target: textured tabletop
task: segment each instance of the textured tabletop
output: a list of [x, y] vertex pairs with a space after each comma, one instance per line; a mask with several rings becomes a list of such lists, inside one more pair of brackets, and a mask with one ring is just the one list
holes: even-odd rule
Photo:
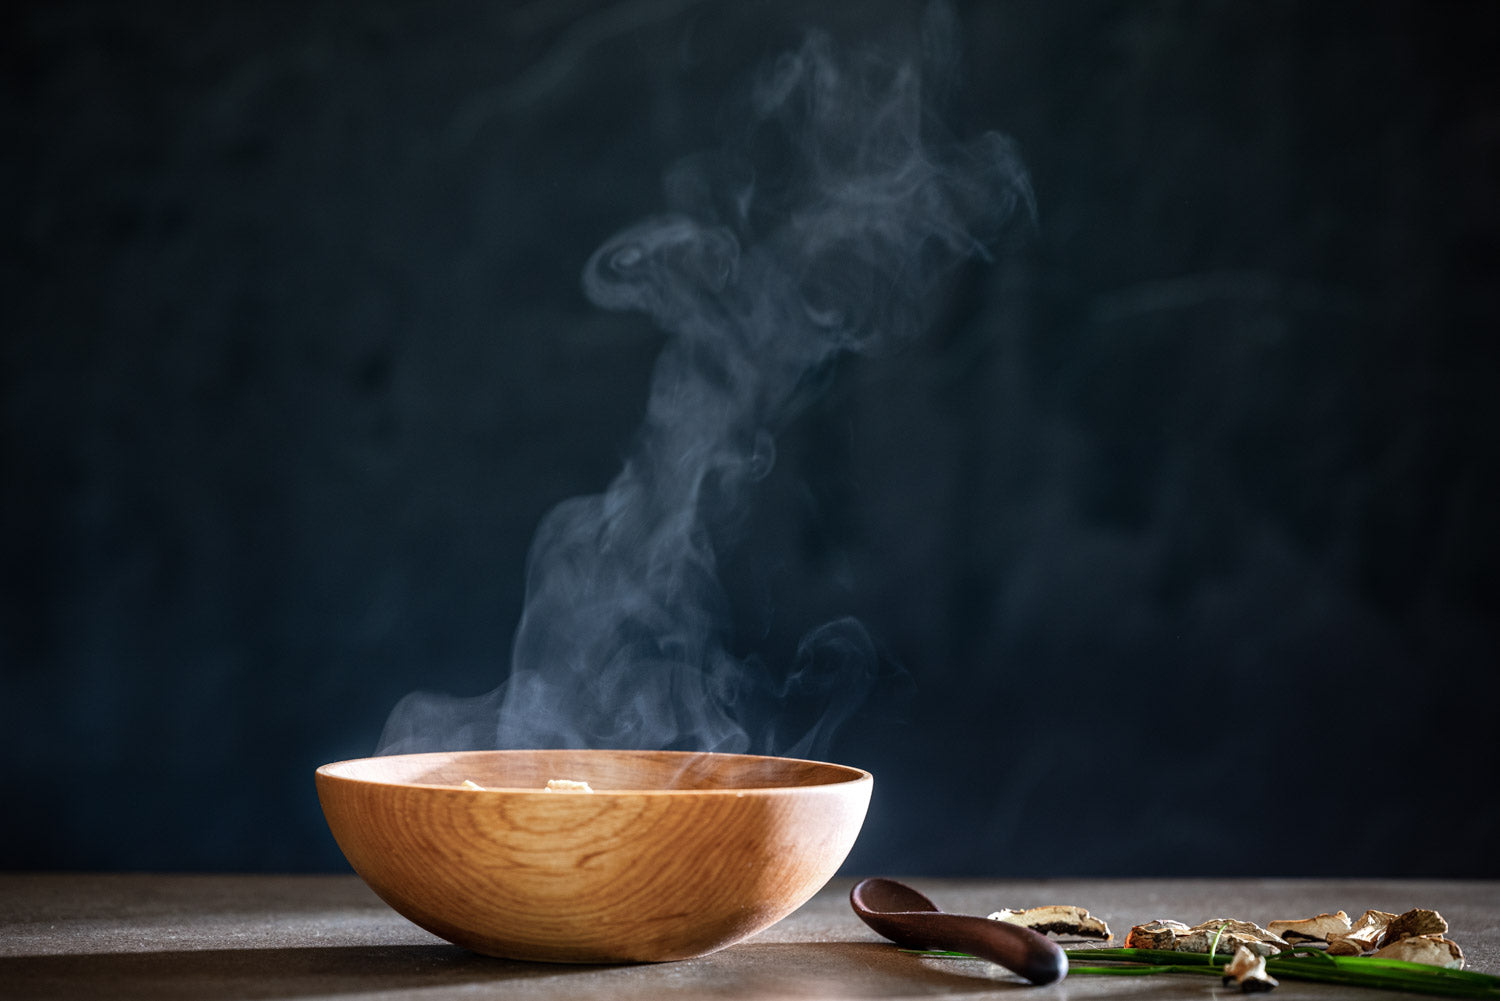
[[[1035, 997], [1051, 999], [1098, 997], [1235, 997], [1208, 977], [1073, 977], [1046, 988], [1030, 987], [990, 965], [972, 961], [934, 960], [902, 953], [866, 929], [847, 907], [848, 880], [837, 880], [796, 913], [760, 935], [701, 960], [654, 965], [587, 967], [510, 962], [474, 955], [431, 936], [391, 911], [353, 876], [74, 875], [0, 874], [0, 998], [423, 998], [762, 998]], [[911, 880], [946, 911], [984, 914], [999, 908], [1075, 902], [1107, 920], [1120, 942], [1131, 924], [1162, 916], [1194, 923], [1223, 915], [1264, 922], [1341, 909], [1355, 915], [1370, 907], [1398, 912], [1417, 905], [1442, 911], [1474, 970], [1500, 974], [1500, 883], [1408, 881], [1174, 880], [961, 881]], [[1405, 996], [1358, 989], [1286, 982], [1272, 995], [1283, 999]]]

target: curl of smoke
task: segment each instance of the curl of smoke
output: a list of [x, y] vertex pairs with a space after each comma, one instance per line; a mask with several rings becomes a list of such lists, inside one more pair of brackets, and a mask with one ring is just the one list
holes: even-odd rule
[[380, 753], [498, 747], [677, 748], [816, 756], [876, 683], [880, 667], [874, 643], [856, 619], [840, 619], [810, 632], [786, 672], [730, 653], [728, 601], [717, 574], [717, 554], [729, 541], [751, 484], [768, 474], [775, 457], [774, 433], [806, 403], [821, 371], [839, 352], [875, 350], [920, 332], [953, 269], [977, 253], [1015, 211], [1032, 203], [1025, 174], [1007, 139], [990, 133], [964, 144], [935, 137], [916, 66], [868, 53], [842, 59], [827, 39], [816, 35], [771, 66], [750, 91], [746, 133], [727, 152], [685, 160], [666, 176], [671, 213], [644, 220], [609, 239], [588, 261], [582, 280], [587, 296], [602, 308], [645, 312], [671, 336], [655, 365], [646, 416], [621, 471], [602, 494], [565, 500], [543, 519], [529, 555], [526, 599], [507, 681], [477, 699], [414, 692], [395, 706], [381, 739]]

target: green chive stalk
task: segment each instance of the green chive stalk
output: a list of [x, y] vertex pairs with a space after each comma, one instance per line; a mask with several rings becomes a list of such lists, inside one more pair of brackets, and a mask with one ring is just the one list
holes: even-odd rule
[[[1332, 956], [1318, 950], [1293, 948], [1266, 958], [1266, 972], [1277, 979], [1298, 980], [1412, 992], [1437, 996], [1500, 1000], [1500, 977], [1468, 970], [1459, 970], [1380, 957]], [[1211, 955], [1135, 948], [1087, 948], [1064, 950], [1070, 962], [1069, 973], [1077, 975], [1145, 975], [1175, 973], [1222, 976], [1226, 962]], [[908, 950], [927, 957], [976, 958], [964, 953]]]

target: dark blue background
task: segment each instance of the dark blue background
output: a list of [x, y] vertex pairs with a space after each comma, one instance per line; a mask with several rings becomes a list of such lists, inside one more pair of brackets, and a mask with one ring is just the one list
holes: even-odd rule
[[[1500, 416], [1497, 410], [1498, 20], [1490, 3], [1063, 4], [1024, 0], [959, 6], [963, 67], [948, 119], [961, 134], [993, 127], [1015, 137], [1038, 194], [1038, 225], [1015, 230], [993, 266], [965, 272], [929, 335], [899, 352], [841, 363], [823, 399], [787, 429], [739, 546], [723, 558], [745, 649], [783, 657], [807, 629], [843, 613], [860, 616], [907, 675], [843, 731], [830, 754], [877, 773], [877, 798], [850, 867], [863, 872], [1032, 874], [1412, 874], [1497, 876], [1495, 699]], [[603, 238], [662, 206], [661, 172], [678, 157], [717, 144], [725, 91], [812, 25], [843, 41], [909, 42], [919, 19], [915, 4], [548, 2], [531, 3], [19, 4], [3, 15], [5, 244], [0, 466], [1, 867], [298, 870], [343, 867], [311, 790], [317, 763], [370, 753], [394, 701], [414, 687], [478, 694], [503, 678], [532, 530], [549, 506], [607, 484], [638, 421], [660, 335], [640, 318], [593, 309], [578, 290], [579, 269]]]

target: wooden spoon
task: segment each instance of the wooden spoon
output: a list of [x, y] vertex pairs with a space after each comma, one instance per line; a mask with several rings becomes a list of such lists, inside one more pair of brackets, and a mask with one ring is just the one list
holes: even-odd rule
[[1048, 984], [1066, 977], [1068, 966], [1066, 954], [1056, 943], [1028, 928], [988, 918], [943, 912], [922, 893], [894, 879], [870, 878], [857, 883], [849, 893], [852, 909], [873, 930], [901, 946], [916, 949], [937, 949], [968, 953], [993, 962], [1036, 984]]

